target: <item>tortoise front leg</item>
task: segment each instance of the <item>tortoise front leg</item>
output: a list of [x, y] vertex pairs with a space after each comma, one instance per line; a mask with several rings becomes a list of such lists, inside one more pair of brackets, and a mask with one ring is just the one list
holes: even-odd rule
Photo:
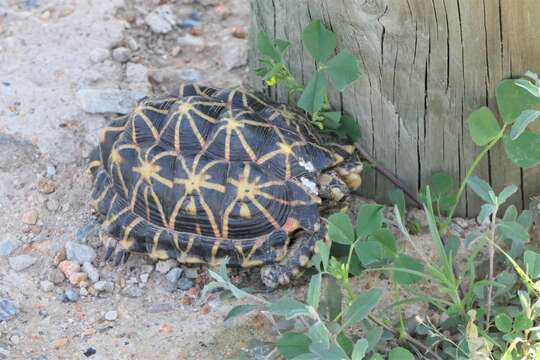
[[291, 238], [291, 245], [285, 258], [279, 263], [264, 266], [261, 270], [261, 277], [262, 281], [269, 290], [273, 290], [280, 285], [286, 285], [293, 279], [301, 275], [304, 269], [308, 264], [311, 257], [314, 251], [316, 242], [320, 240], [326, 241], [327, 235], [327, 228], [324, 219], [321, 218], [320, 229], [315, 232], [300, 231]]

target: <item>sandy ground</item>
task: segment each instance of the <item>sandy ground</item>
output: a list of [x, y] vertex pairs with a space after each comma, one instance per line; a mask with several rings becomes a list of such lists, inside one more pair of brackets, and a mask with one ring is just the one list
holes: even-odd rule
[[[109, 105], [123, 108], [141, 94], [163, 94], [181, 80], [194, 80], [218, 86], [232, 86], [241, 84], [246, 75], [247, 42], [244, 38], [249, 15], [249, 0], [149, 1], [142, 0], [108, 1], [86, 0], [0, 0], [0, 299], [9, 299], [16, 304], [17, 314], [7, 321], [0, 321], [0, 359], [145, 359], [156, 357], [163, 359], [223, 359], [241, 355], [248, 359], [261, 358], [246, 350], [250, 348], [262, 349], [273, 336], [267, 324], [258, 316], [248, 317], [229, 325], [222, 323], [223, 316], [238, 302], [220, 299], [217, 295], [202, 299], [198, 293], [205, 280], [204, 268], [192, 276], [193, 288], [171, 291], [167, 278], [144, 256], [132, 256], [128, 263], [117, 269], [102, 262], [103, 251], [96, 233], [83, 231], [94, 219], [89, 206], [91, 182], [86, 169], [87, 156], [97, 142], [97, 132], [111, 117], [98, 113], [93, 114], [84, 111], [99, 111], [100, 102], [93, 101], [87, 90], [121, 94], [126, 103]], [[102, 281], [113, 286], [112, 290], [99, 290], [93, 280], [87, 280], [84, 270], [76, 273], [83, 277], [64, 279], [57, 266], [64, 260], [66, 243], [75, 239], [96, 249], [97, 257], [93, 262]], [[363, 288], [373, 286], [388, 287], [388, 281], [376, 275], [360, 281], [357, 286]], [[152, 25], [145, 19], [161, 5], [171, 6], [156, 14], [162, 21]], [[305, 288], [297, 286], [273, 293], [300, 296]], [[420, 247], [430, 255], [425, 236], [417, 238]], [[67, 292], [79, 299], [66, 300]], [[413, 315], [421, 310], [412, 307], [409, 312]], [[174, 25], [166, 32], [172, 15]]]

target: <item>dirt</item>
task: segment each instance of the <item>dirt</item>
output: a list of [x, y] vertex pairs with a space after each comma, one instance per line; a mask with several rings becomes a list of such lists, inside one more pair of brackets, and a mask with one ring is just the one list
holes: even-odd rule
[[[204, 268], [194, 280], [194, 287], [189, 290], [170, 290], [164, 275], [149, 266], [154, 264], [144, 256], [132, 256], [126, 264], [117, 268], [103, 262], [103, 249], [96, 234], [90, 234], [85, 241], [95, 249], [98, 257], [94, 261], [102, 279], [114, 284], [113, 292], [98, 292], [89, 279], [73, 285], [66, 279], [52, 285], [48, 281], [58, 275], [57, 265], [64, 255], [65, 244], [79, 237], [82, 229], [95, 220], [90, 207], [91, 180], [86, 168], [88, 154], [97, 143], [97, 134], [110, 118], [110, 114], [91, 114], [83, 111], [77, 95], [81, 89], [141, 91], [149, 95], [165, 94], [181, 80], [194, 80], [215, 86], [236, 86], [242, 84], [246, 74], [246, 26], [249, 16], [249, 0], [150, 1], [138, 0], [88, 1], [0, 0], [0, 229], [0, 241], [12, 240], [18, 247], [9, 255], [0, 257], [0, 299], [13, 299], [19, 311], [12, 319], [0, 322], [0, 359], [145, 359], [155, 357], [162, 359], [223, 359], [243, 353], [248, 358], [257, 358], [245, 349], [262, 347], [274, 337], [268, 324], [258, 316], [250, 316], [229, 324], [223, 323], [223, 317], [238, 301], [221, 299], [217, 294], [202, 298], [199, 291], [204, 284]], [[162, 5], [170, 6], [177, 25], [166, 34], [154, 33], [144, 19]], [[14, 270], [9, 260], [21, 255], [28, 255], [36, 261], [25, 269]], [[388, 288], [388, 282], [375, 275], [357, 283], [358, 289], [374, 286]], [[303, 294], [305, 279], [294, 286], [277, 292], [271, 296], [291, 295], [299, 297]], [[116, 52], [117, 59], [128, 52], [128, 62], [117, 61], [112, 58], [112, 49], [126, 48]], [[418, 247], [429, 249], [428, 237], [417, 237]], [[65, 301], [68, 290], [80, 296], [75, 302]], [[100, 48], [108, 54], [105, 59], [99, 59]], [[394, 295], [389, 292], [387, 304]]]

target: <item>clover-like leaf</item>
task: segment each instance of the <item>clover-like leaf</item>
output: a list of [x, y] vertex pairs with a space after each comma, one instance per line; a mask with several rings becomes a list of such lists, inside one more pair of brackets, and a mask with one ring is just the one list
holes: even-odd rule
[[382, 228], [384, 217], [383, 211], [384, 207], [383, 205], [375, 204], [368, 204], [360, 207], [357, 215], [356, 224], [356, 229], [358, 237], [368, 236], [372, 234], [378, 230]]
[[353, 226], [349, 218], [346, 214], [342, 213], [337, 213], [332, 215], [328, 219], [328, 232], [331, 240], [334, 242], [346, 245], [352, 244], [354, 242], [355, 238]]
[[518, 80], [511, 79], [502, 80], [497, 86], [496, 91], [496, 98], [499, 111], [504, 122], [510, 124], [514, 122], [523, 111], [530, 109], [535, 105], [540, 103], [540, 99], [536, 97], [523, 87], [523, 83]]
[[248, 313], [256, 309], [257, 307], [256, 305], [246, 304], [241, 304], [243, 305], [238, 305], [229, 311], [224, 320], [225, 321], [230, 321], [235, 318]]
[[499, 313], [495, 318], [495, 325], [498, 330], [504, 333], [508, 333], [512, 330], [513, 320], [510, 316], [504, 313]]
[[513, 163], [522, 168], [530, 168], [540, 163], [540, 135], [526, 130], [515, 140], [512, 140], [508, 134], [503, 137], [503, 143], [507, 154]]
[[256, 37], [257, 47], [258, 51], [264, 56], [268, 57], [277, 62], [282, 62], [282, 58], [280, 53], [275, 47], [272, 41], [269, 37], [267, 33], [262, 31], [257, 33], [257, 39]]
[[540, 254], [531, 250], [526, 250], [524, 253], [524, 260], [526, 267], [527, 273], [531, 278], [535, 279], [539, 277], [540, 277]]
[[540, 115], [540, 111], [536, 110], [529, 109], [522, 112], [518, 117], [515, 122], [512, 126], [510, 134], [512, 140], [516, 140], [523, 132], [527, 127], [530, 124], [536, 120]]
[[469, 131], [472, 139], [475, 144], [481, 146], [487, 145], [491, 141], [496, 138], [500, 131], [500, 127], [494, 115], [490, 109], [484, 106], [470, 114], [468, 120]]
[[321, 274], [319, 273], [317, 274], [312, 276], [308, 289], [306, 296], [306, 302], [310, 305], [316, 310], [317, 310], [319, 305], [321, 293]]
[[343, 328], [354, 323], [361, 321], [366, 318], [373, 308], [377, 305], [382, 295], [382, 290], [378, 288], [373, 288], [360, 294], [353, 302], [349, 307], [345, 313], [343, 319]]
[[279, 352], [283, 356], [288, 359], [292, 359], [296, 357], [309, 352], [309, 347], [311, 343], [311, 339], [307, 336], [303, 334], [294, 332], [286, 332], [281, 335], [277, 342], [277, 348]]
[[341, 51], [327, 63], [326, 71], [328, 75], [338, 91], [342, 91], [351, 83], [360, 78], [360, 69], [357, 60], [349, 50], [345, 49]]
[[402, 285], [408, 285], [416, 283], [422, 279], [421, 275], [424, 271], [424, 267], [422, 263], [415, 259], [405, 254], [401, 254], [395, 259], [394, 264], [393, 279], [398, 283]]
[[467, 184], [473, 191], [475, 193], [487, 203], [493, 203], [493, 199], [490, 195], [493, 191], [490, 185], [484, 180], [476, 176], [472, 176], [467, 179]]
[[275, 315], [282, 316], [288, 319], [291, 319], [300, 316], [310, 316], [310, 311], [306, 305], [294, 299], [284, 297], [277, 300], [271, 302], [270, 307], [270, 311]]
[[299, 107], [309, 113], [314, 113], [318, 112], [322, 109], [324, 102], [324, 97], [326, 93], [326, 78], [321, 71], [317, 71], [311, 78], [308, 83], [303, 92], [297, 104]]
[[336, 46], [336, 35], [324, 27], [320, 20], [315, 20], [306, 27], [303, 32], [303, 41], [304, 45], [316, 61], [321, 63], [326, 61], [334, 51]]

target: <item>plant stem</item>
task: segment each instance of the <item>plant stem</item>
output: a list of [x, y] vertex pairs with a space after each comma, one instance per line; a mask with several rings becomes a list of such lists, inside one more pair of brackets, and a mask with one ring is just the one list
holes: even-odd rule
[[494, 276], [494, 260], [496, 233], [496, 216], [498, 209], [498, 205], [495, 205], [495, 210], [493, 211], [491, 223], [491, 228], [490, 232], [491, 240], [489, 243], [488, 252], [489, 250], [489, 277], [490, 283], [487, 290], [486, 320], [485, 327], [486, 333], [490, 326], [490, 322], [492, 303], [493, 284], [492, 283]]
[[444, 228], [445, 233], [451, 221], [466, 187], [468, 178], [473, 174], [476, 168], [480, 162], [492, 147], [493, 148], [503, 136], [507, 126], [505, 123], [502, 128], [495, 138], [487, 145], [483, 148], [481, 152], [476, 156], [468, 170], [465, 177], [462, 181], [456, 197], [456, 200], [448, 215]]

